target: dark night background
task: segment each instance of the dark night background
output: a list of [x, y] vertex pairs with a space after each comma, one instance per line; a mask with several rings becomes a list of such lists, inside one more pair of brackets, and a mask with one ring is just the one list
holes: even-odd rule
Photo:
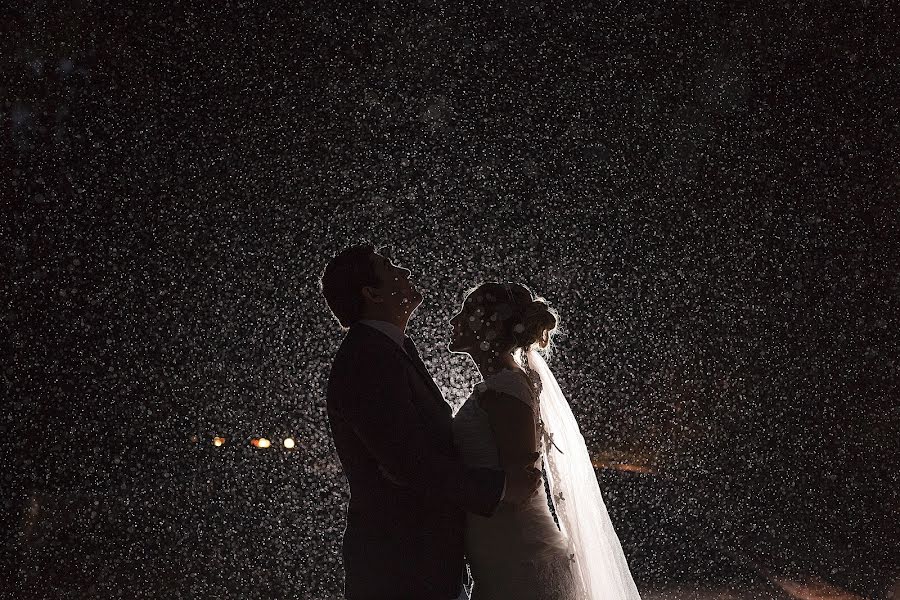
[[[138, 5], [36, 2], [2, 10], [0, 91], [3, 399], [0, 452], [3, 517], [2, 591], [33, 598], [226, 596], [244, 598], [335, 598], [342, 578], [339, 547], [347, 490], [326, 427], [323, 386], [341, 334], [318, 294], [317, 277], [329, 256], [364, 237], [390, 246], [427, 294], [409, 329], [448, 400], [459, 405], [478, 378], [470, 362], [446, 352], [447, 320], [458, 308], [463, 290], [485, 279], [520, 280], [560, 310], [565, 331], [550, 362], [596, 455], [601, 486], [641, 592], [688, 585], [739, 590], [778, 580], [826, 582], [867, 598], [885, 598], [900, 575], [898, 370], [900, 65], [896, 5], [876, 2], [599, 2], [469, 5], [319, 2]], [[254, 435], [273, 439], [270, 450], [249, 447]], [[290, 452], [279, 445], [288, 434], [298, 441]]]

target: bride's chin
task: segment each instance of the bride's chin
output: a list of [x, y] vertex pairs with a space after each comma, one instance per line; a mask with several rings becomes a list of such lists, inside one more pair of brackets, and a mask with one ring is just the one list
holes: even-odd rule
[[453, 341], [450, 341], [447, 345], [448, 350], [451, 352], [462, 353], [466, 351], [462, 348], [458, 347]]

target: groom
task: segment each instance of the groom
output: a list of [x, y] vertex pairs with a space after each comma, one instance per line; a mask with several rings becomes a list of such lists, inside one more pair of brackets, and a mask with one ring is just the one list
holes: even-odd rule
[[321, 292], [346, 334], [333, 361], [327, 389], [327, 409], [332, 434], [351, 492], [343, 543], [346, 598], [354, 600], [397, 599], [448, 600], [459, 596], [464, 572], [463, 543], [465, 511], [489, 517], [501, 501], [516, 503], [530, 495], [539, 485], [539, 474], [524, 469], [506, 472], [488, 469], [466, 469], [456, 456], [451, 433], [451, 411], [405, 330], [411, 315], [422, 301], [422, 295], [409, 280], [410, 272], [376, 251], [375, 246], [366, 244], [349, 247], [330, 260], [320, 279]]

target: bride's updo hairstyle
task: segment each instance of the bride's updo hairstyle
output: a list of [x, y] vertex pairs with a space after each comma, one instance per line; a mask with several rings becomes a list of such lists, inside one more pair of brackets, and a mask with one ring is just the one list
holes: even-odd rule
[[539, 348], [549, 354], [552, 342], [552, 335], [559, 327], [559, 314], [550, 307], [545, 299], [534, 295], [526, 286], [515, 283], [486, 282], [475, 288], [469, 295], [475, 302], [476, 310], [481, 309], [481, 320], [485, 328], [481, 336], [481, 350], [493, 350], [498, 353], [513, 351], [517, 353]]

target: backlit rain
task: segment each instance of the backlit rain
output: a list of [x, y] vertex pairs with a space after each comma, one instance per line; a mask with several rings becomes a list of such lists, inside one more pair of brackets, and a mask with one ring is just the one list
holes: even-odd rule
[[644, 600], [776, 598], [813, 599], [900, 598], [900, 406], [900, 304], [897, 14], [889, 2], [653, 2], [611, 1], [567, 3], [236, 3], [138, 6], [31, 2], [3, 10], [4, 49], [0, 96], [3, 178], [3, 396], [0, 486], [6, 535], [0, 577], [4, 598], [339, 598], [344, 577], [340, 546], [349, 491], [328, 430], [324, 397], [329, 365], [343, 335], [320, 296], [317, 279], [330, 256], [363, 239], [385, 246], [425, 295], [408, 328], [446, 400], [458, 408], [480, 378], [469, 359], [447, 352], [448, 323], [468, 289], [482, 281], [523, 282], [559, 311], [562, 325], [550, 363], [585, 433], [603, 495]]

